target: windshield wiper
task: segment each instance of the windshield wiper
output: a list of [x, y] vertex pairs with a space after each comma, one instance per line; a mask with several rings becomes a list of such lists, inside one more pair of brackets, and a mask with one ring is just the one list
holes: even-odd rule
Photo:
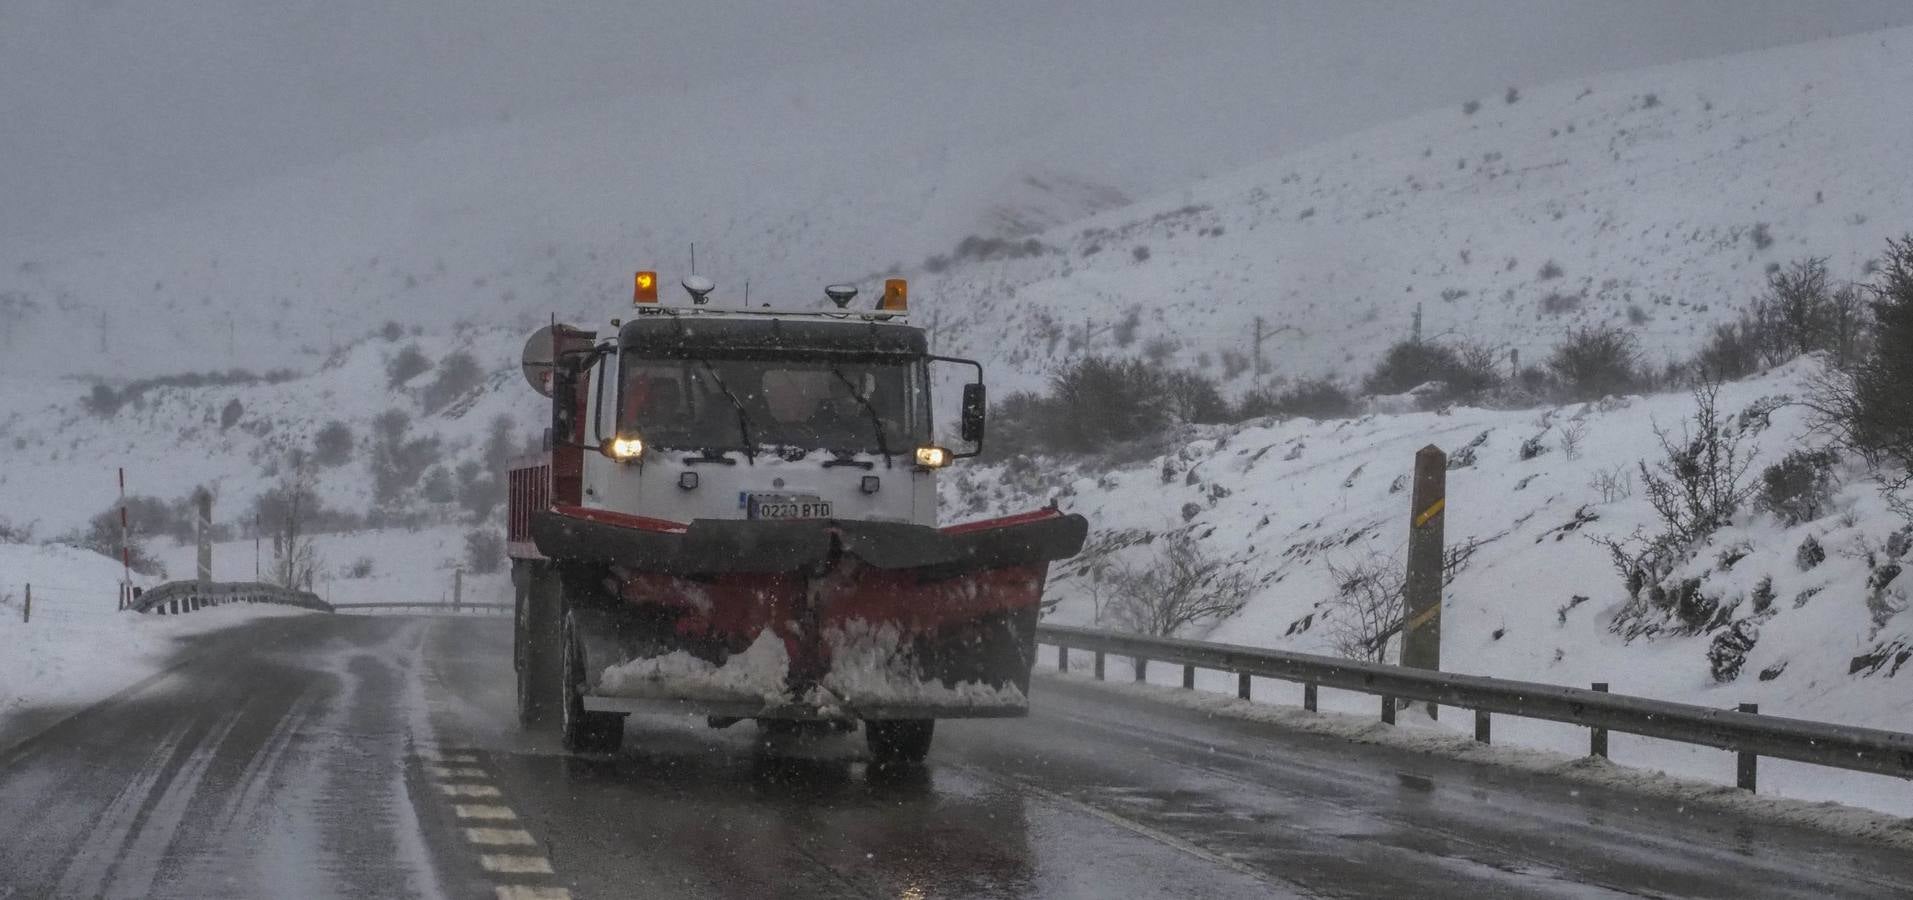
[[887, 467], [890, 463], [891, 453], [887, 444], [886, 431], [882, 417], [866, 397], [858, 391], [856, 386], [843, 372], [839, 366], [831, 365], [830, 372], [843, 383], [867, 414], [874, 428], [878, 450], [883, 456]]
[[749, 416], [743, 403], [728, 387], [709, 360], [700, 360], [713, 382], [730, 401], [737, 411], [739, 431], [744, 445], [743, 449], [749, 459], [754, 463], [756, 446], [749, 423]]

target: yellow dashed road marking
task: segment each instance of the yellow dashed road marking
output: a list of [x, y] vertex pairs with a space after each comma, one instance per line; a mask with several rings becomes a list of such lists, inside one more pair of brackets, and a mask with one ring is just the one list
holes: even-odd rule
[[516, 813], [508, 807], [499, 805], [463, 804], [454, 804], [455, 815], [462, 819], [497, 820], [516, 820]]
[[464, 829], [467, 840], [474, 844], [500, 846], [533, 846], [535, 842], [529, 833], [520, 829], [509, 829], [474, 827]]
[[500, 796], [500, 792], [496, 787], [489, 785], [463, 784], [439, 784], [439, 790], [447, 796], [454, 797], [495, 798]]
[[480, 864], [486, 871], [507, 874], [554, 874], [547, 859], [541, 856], [485, 854], [480, 856]]
[[495, 894], [501, 900], [570, 900], [571, 896], [568, 889], [560, 887], [498, 886]]

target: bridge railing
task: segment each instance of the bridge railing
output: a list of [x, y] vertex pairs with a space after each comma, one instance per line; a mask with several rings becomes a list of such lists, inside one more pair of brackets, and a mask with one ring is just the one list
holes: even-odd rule
[[1106, 655], [1132, 658], [1137, 681], [1143, 681], [1150, 661], [1183, 665], [1183, 687], [1193, 689], [1197, 668], [1238, 674], [1238, 697], [1249, 700], [1251, 676], [1303, 684], [1305, 708], [1314, 711], [1318, 686], [1380, 696], [1382, 721], [1393, 724], [1400, 701], [1421, 701], [1475, 712], [1475, 740], [1490, 740], [1490, 715], [1499, 714], [1587, 726], [1590, 730], [1590, 755], [1606, 756], [1608, 731], [1723, 749], [1739, 753], [1737, 782], [1742, 789], [1755, 790], [1757, 759], [1763, 756], [1862, 772], [1913, 779], [1913, 734], [1758, 714], [1750, 703], [1731, 710], [1548, 684], [1406, 668], [1392, 665], [1236, 645], [1137, 635], [1042, 623], [1037, 630], [1038, 642], [1058, 647], [1058, 668], [1067, 671], [1072, 650], [1092, 653], [1095, 677], [1103, 678]]
[[238, 603], [268, 603], [329, 612], [332, 606], [311, 592], [292, 590], [273, 584], [257, 582], [223, 583], [217, 582], [178, 581], [164, 583], [145, 591], [131, 602], [128, 608], [135, 612], [157, 614], [179, 614], [209, 607]]
[[443, 614], [510, 615], [515, 606], [507, 603], [475, 602], [446, 603], [440, 602], [356, 602], [352, 603], [335, 603], [330, 606], [334, 612], [345, 613], [420, 612]]

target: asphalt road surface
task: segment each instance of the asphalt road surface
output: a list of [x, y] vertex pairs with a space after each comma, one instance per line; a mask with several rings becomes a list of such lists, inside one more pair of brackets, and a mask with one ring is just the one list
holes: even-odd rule
[[1122, 697], [1088, 686], [1040, 678], [1030, 719], [943, 723], [927, 767], [890, 773], [868, 767], [857, 734], [768, 740], [748, 722], [720, 732], [674, 716], [630, 719], [623, 753], [613, 758], [566, 758], [550, 734], [524, 734], [514, 725], [507, 620], [316, 615], [267, 619], [182, 643], [177, 667], [133, 691], [87, 710], [41, 710], [37, 721], [59, 723], [0, 753], [0, 897], [888, 897], [1901, 897], [1913, 896], [1913, 859], [1891, 848], [1468, 763], [1364, 746]]

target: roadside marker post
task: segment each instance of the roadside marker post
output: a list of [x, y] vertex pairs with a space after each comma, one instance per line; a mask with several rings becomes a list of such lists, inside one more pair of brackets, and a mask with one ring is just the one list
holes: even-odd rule
[[[1402, 631], [1401, 666], [1436, 671], [1441, 669], [1441, 649], [1440, 645], [1444, 542], [1446, 453], [1432, 444], [1418, 450], [1415, 460], [1407, 565], [1404, 586], [1404, 617]], [[1431, 718], [1437, 717], [1437, 708], [1432, 702], [1427, 709]]]

